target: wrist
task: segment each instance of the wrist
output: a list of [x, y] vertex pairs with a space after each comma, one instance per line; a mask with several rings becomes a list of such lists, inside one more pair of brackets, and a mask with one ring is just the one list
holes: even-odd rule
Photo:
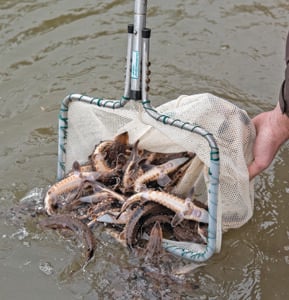
[[289, 116], [281, 110], [281, 108], [279, 102], [273, 111], [272, 110], [272, 115], [270, 116], [272, 128], [274, 128], [275, 133], [277, 138], [283, 143], [289, 139]]

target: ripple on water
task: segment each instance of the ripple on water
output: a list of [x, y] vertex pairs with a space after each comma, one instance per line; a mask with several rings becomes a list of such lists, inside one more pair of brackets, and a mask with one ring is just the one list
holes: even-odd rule
[[50, 262], [40, 262], [39, 265], [39, 270], [45, 274], [45, 275], [49, 276], [53, 274], [54, 273], [54, 269]]

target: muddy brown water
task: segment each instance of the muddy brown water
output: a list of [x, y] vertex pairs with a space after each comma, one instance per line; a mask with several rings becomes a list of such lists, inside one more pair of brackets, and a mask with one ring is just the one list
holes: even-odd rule
[[[268, 170], [257, 178], [255, 188], [255, 209], [253, 218], [240, 229], [228, 231], [224, 236], [221, 253], [215, 255], [202, 267], [182, 277], [171, 280], [146, 267], [100, 229], [97, 251], [93, 261], [83, 269], [79, 269], [81, 250], [75, 241], [63, 238], [54, 232], [43, 232], [37, 227], [34, 219], [14, 219], [9, 216], [10, 210], [30, 189], [46, 187], [55, 181], [57, 157], [57, 117], [61, 101], [68, 93], [83, 93], [94, 96], [116, 99], [122, 96], [126, 47], [126, 26], [132, 21], [134, 1], [50, 0], [0, 0], [0, 141], [0, 299], [242, 299], [285, 299], [289, 297], [288, 283], [289, 273], [289, 227], [288, 192], [289, 166], [288, 145], [283, 147]], [[148, 2], [147, 26], [152, 28], [151, 53], [151, 100], [157, 105], [183, 94], [210, 92], [229, 100], [247, 111], [251, 116], [274, 107], [283, 75], [284, 65], [284, 45], [289, 23], [289, 5], [287, 0], [240, 1], [210, 0], [157, 0]], [[183, 261], [173, 261], [180, 266]], [[169, 260], [164, 267], [171, 267]]]

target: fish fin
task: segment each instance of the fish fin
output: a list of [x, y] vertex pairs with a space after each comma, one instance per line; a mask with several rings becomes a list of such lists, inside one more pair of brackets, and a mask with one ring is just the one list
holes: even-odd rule
[[171, 182], [171, 178], [166, 174], [163, 174], [158, 178], [157, 182], [159, 185], [163, 187], [167, 185]]
[[186, 197], [185, 199], [185, 203], [184, 203], [187, 208], [189, 208], [190, 207], [192, 203], [192, 199], [190, 197]]
[[81, 167], [79, 162], [78, 161], [74, 161], [72, 165], [72, 169], [74, 173], [78, 173], [77, 174], [81, 172]]
[[81, 187], [80, 187], [75, 191], [73, 191], [67, 194], [66, 198], [65, 196], [65, 200], [68, 204], [69, 203], [78, 197], [81, 192]]
[[119, 233], [119, 236], [120, 240], [121, 240], [125, 241], [126, 239], [125, 235], [125, 231], [123, 229], [123, 231]]
[[120, 211], [115, 217], [116, 220], [118, 220], [121, 216], [123, 212], [124, 211]]
[[122, 144], [127, 145], [129, 141], [129, 136], [127, 131], [124, 132], [118, 135], [114, 138], [114, 141], [118, 142]]
[[191, 214], [194, 209], [195, 206], [194, 203], [193, 203], [191, 198], [187, 197], [186, 199], [185, 197], [185, 201], [184, 205], [185, 205], [184, 215], [188, 215]]
[[145, 162], [145, 163], [141, 165], [142, 170], [145, 172], [149, 171], [150, 170], [155, 167], [155, 165]]
[[133, 145], [131, 153], [130, 158], [129, 160], [136, 161], [136, 160], [138, 156], [138, 148], [139, 140], [137, 140]]
[[187, 197], [191, 199], [192, 199], [195, 191], [195, 186], [191, 186], [193, 187], [189, 190]]
[[146, 255], [145, 259], [152, 259], [154, 256], [158, 261], [159, 259], [159, 255], [161, 254], [162, 250], [162, 244], [163, 234], [161, 226], [159, 222], [160, 221], [156, 221], [154, 225], [151, 230], [149, 238], [145, 251]]
[[198, 228], [198, 233], [201, 237], [204, 243], [207, 244], [208, 240], [207, 236], [208, 235], [207, 230], [207, 229], [201, 227], [199, 223]]
[[107, 213], [102, 215], [101, 215], [96, 218], [96, 219], [98, 222], [107, 223], [114, 223], [116, 222], [115, 217]]
[[98, 181], [95, 181], [91, 183], [94, 193], [100, 192], [104, 190], [105, 187], [102, 183]]
[[94, 248], [90, 247], [89, 246], [86, 250], [86, 256], [87, 262], [91, 260], [93, 258], [94, 254]]
[[184, 218], [184, 214], [181, 212], [177, 213], [176, 213], [171, 222], [171, 226], [174, 227], [178, 225], [182, 222]]

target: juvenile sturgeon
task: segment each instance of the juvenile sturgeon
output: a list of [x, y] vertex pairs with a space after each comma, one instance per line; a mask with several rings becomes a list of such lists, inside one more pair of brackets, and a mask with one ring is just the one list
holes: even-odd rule
[[56, 205], [58, 198], [62, 195], [66, 195], [74, 191], [80, 191], [82, 187], [85, 182], [93, 182], [99, 177], [99, 173], [97, 172], [84, 172], [80, 173], [78, 172], [74, 172], [74, 174], [64, 178], [58, 182], [57, 182], [49, 188], [44, 199], [44, 207], [46, 211], [51, 216], [54, 212], [54, 206]]
[[87, 262], [93, 257], [96, 246], [95, 238], [94, 238], [93, 234], [88, 226], [75, 217], [68, 215], [54, 215], [41, 220], [39, 223], [40, 227], [44, 228], [46, 227], [52, 229], [68, 229], [72, 231], [83, 244], [85, 248], [85, 256]]
[[152, 201], [160, 204], [168, 208], [176, 213], [172, 225], [175, 226], [181, 222], [184, 219], [198, 221], [196, 222], [208, 223], [209, 219], [208, 211], [195, 205], [193, 202], [183, 199], [165, 192], [156, 191], [154, 190], [147, 190], [142, 192], [135, 194], [126, 200], [121, 209], [120, 214], [124, 211], [130, 206], [141, 201]]
[[[92, 163], [94, 170], [107, 175], [109, 174], [113, 174], [117, 172], [117, 165], [118, 159], [121, 154], [125, 154], [126, 150], [128, 150], [132, 147], [128, 143], [128, 133], [124, 132], [113, 139], [114, 140], [103, 141], [98, 144], [93, 152], [89, 157]], [[109, 163], [110, 160], [110, 165]]]
[[146, 172], [135, 180], [134, 189], [135, 192], [139, 192], [146, 188], [145, 184], [149, 182], [158, 180], [158, 183], [163, 186], [167, 184], [170, 180], [168, 176], [170, 173], [175, 171], [181, 166], [189, 160], [189, 158], [187, 157], [181, 157], [183, 158], [178, 158], [168, 161], [167, 162], [160, 165], [154, 166], [153, 168]]

